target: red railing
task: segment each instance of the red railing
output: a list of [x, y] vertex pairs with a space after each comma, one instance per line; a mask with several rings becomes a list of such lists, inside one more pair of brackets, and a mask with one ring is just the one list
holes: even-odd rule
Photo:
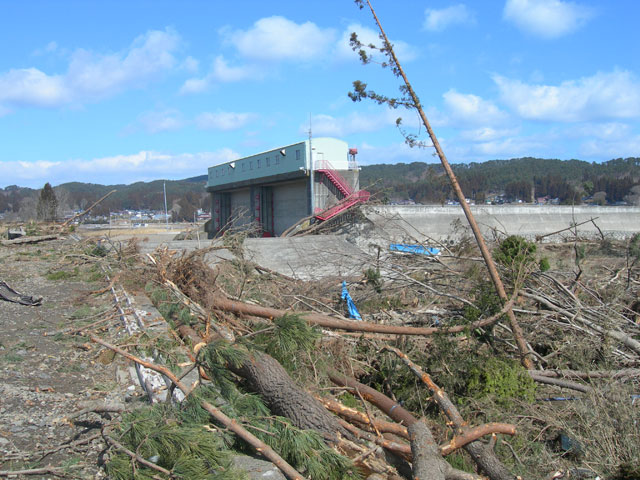
[[354, 193], [353, 189], [349, 183], [335, 170], [329, 161], [325, 160], [318, 160], [315, 162], [316, 170], [317, 171], [325, 175], [334, 186], [341, 192], [344, 197], [347, 197]]
[[315, 218], [322, 221], [325, 221], [333, 217], [346, 210], [357, 203], [363, 203], [369, 200], [371, 194], [367, 191], [361, 190], [350, 195], [332, 207], [316, 215]]

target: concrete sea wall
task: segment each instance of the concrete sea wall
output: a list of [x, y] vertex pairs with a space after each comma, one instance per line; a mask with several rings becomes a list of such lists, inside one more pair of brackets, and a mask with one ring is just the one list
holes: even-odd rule
[[[640, 207], [614, 207], [535, 205], [484, 205], [470, 207], [484, 234], [490, 236], [497, 231], [509, 235], [516, 234], [529, 238], [552, 233], [583, 222], [589, 222], [577, 227], [580, 236], [593, 237], [600, 235], [596, 227], [590, 220], [593, 219], [598, 228], [607, 236], [618, 238], [625, 238], [640, 231]], [[460, 206], [395, 205], [365, 206], [364, 211], [367, 218], [386, 233], [389, 239], [395, 241], [414, 239], [422, 241], [428, 237], [441, 241], [458, 238], [466, 233], [470, 233], [467, 221]], [[570, 235], [569, 231], [546, 238], [550, 241], [560, 241]]]

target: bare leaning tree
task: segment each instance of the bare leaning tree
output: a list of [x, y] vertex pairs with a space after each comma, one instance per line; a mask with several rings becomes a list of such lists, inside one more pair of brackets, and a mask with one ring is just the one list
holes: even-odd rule
[[[355, 102], [369, 99], [394, 109], [401, 107], [416, 110], [430, 138], [432, 145], [442, 164], [471, 228], [497, 293], [502, 302], [506, 304], [509, 300], [502, 281], [482, 234], [470, 208], [465, 200], [465, 196], [429, 122], [419, 99], [398, 59], [393, 47], [386, 34], [370, 0], [354, 0], [360, 9], [369, 8], [380, 32], [381, 47], [371, 44], [363, 44], [358, 38], [357, 33], [352, 33], [350, 41], [352, 49], [358, 53], [363, 64], [368, 64], [372, 62], [371, 52], [380, 52], [386, 59], [380, 66], [390, 69], [394, 76], [401, 79], [403, 83], [400, 87], [401, 97], [397, 98], [387, 97], [367, 88], [367, 84], [360, 81], [353, 81], [353, 91], [349, 93], [350, 98]], [[529, 347], [526, 342], [521, 328], [510, 306], [506, 312], [520, 354], [521, 362], [525, 368], [530, 369], [534, 368]], [[414, 134], [404, 135], [409, 146], [424, 146]], [[401, 118], [396, 123], [401, 127]]]

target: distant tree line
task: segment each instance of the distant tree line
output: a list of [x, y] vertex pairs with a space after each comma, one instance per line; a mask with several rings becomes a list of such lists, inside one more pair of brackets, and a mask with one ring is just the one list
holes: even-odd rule
[[[54, 218], [61, 218], [69, 212], [84, 209], [110, 191], [116, 189], [116, 193], [110, 196], [92, 210], [92, 216], [108, 217], [110, 213], [126, 210], [145, 211], [164, 211], [163, 180], [145, 183], [140, 182], [129, 185], [100, 185], [75, 182], [53, 187], [48, 183], [41, 190], [14, 186], [0, 188], [0, 211], [6, 218], [26, 221], [39, 219], [48, 221]], [[204, 178], [196, 181], [166, 181], [167, 199], [167, 206], [173, 221], [193, 221], [195, 212], [201, 209], [208, 212], [210, 206]]]
[[[584, 198], [589, 198], [598, 194], [598, 202], [611, 203], [625, 201], [640, 205], [640, 158], [615, 159], [602, 163], [591, 163], [578, 160], [567, 161], [526, 157], [517, 159], [452, 165], [460, 184], [466, 195], [477, 202], [484, 202], [486, 198], [500, 196], [509, 201], [529, 202], [542, 197], [548, 197], [564, 204], [581, 204]], [[408, 164], [362, 166], [360, 180], [361, 187], [372, 190], [384, 201], [404, 201], [409, 199], [419, 203], [442, 203], [454, 197], [448, 182], [440, 165], [415, 162]]]
[[[529, 202], [541, 197], [549, 197], [565, 204], [579, 204], [586, 198], [593, 203], [608, 204], [624, 201], [640, 206], [640, 157], [618, 158], [602, 163], [526, 157], [508, 160], [494, 160], [481, 163], [457, 164], [452, 166], [466, 195], [478, 203], [499, 196], [511, 201]], [[44, 191], [55, 194], [56, 202], [55, 215], [60, 218], [70, 210], [82, 210], [113, 189], [118, 190], [93, 210], [92, 214], [107, 216], [112, 212], [127, 210], [143, 210], [162, 211], [164, 207], [163, 180], [125, 185], [102, 185], [74, 182], [41, 189], [24, 188], [15, 185], [0, 189], [0, 213], [9, 218], [27, 220], [51, 216], [51, 209], [46, 214], [39, 203]], [[422, 204], [441, 204], [454, 197], [441, 165], [415, 162], [391, 165], [387, 164], [363, 166], [360, 175], [360, 186], [374, 193], [379, 200], [390, 202], [411, 200]], [[210, 207], [208, 196], [205, 190], [206, 176], [178, 181], [166, 181], [167, 206], [174, 221], [191, 221], [195, 212], [200, 208], [207, 212]]]

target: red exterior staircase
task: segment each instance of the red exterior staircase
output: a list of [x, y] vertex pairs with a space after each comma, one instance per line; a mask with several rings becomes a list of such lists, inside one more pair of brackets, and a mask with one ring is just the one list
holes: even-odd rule
[[325, 221], [341, 213], [357, 203], [364, 203], [368, 201], [370, 197], [370, 193], [368, 191], [360, 190], [345, 198], [335, 205], [326, 210], [315, 215], [316, 220]]
[[364, 190], [354, 191], [347, 181], [335, 170], [329, 162], [323, 159], [319, 163], [320, 168], [315, 170], [325, 175], [344, 197], [339, 203], [315, 215], [316, 219], [322, 221], [328, 220], [358, 203], [364, 203], [368, 201], [370, 197], [370, 193]]
[[353, 193], [352, 189], [343, 177], [336, 171], [332, 169], [326, 168], [316, 170], [325, 175], [337, 189], [341, 192], [344, 197], [347, 197]]

